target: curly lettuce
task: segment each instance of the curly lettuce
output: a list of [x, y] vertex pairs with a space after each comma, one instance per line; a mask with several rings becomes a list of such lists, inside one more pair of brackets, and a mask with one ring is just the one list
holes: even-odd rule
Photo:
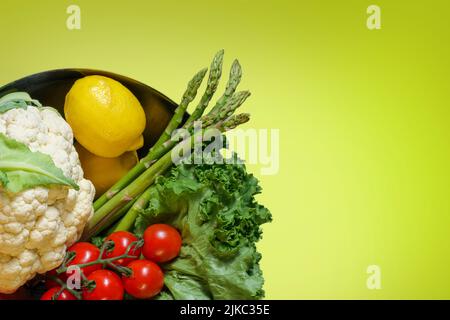
[[155, 223], [169, 223], [181, 231], [183, 244], [179, 257], [163, 266], [165, 270], [165, 290], [156, 298], [161, 299], [260, 299], [264, 297], [263, 285], [264, 281], [259, 264], [261, 256], [257, 251], [255, 244], [261, 237], [261, 225], [271, 221], [272, 217], [268, 209], [256, 202], [255, 195], [262, 192], [257, 179], [252, 175], [247, 173], [244, 164], [181, 164], [171, 169], [168, 174], [159, 178], [151, 190], [152, 194], [148, 208], [142, 211], [136, 220], [134, 232], [141, 235], [146, 227]]

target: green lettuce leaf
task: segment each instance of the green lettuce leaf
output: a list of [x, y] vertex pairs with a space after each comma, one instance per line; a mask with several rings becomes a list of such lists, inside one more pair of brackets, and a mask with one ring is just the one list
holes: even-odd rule
[[261, 255], [257, 252], [255, 244], [261, 237], [261, 225], [271, 220], [271, 214], [266, 208], [258, 204], [254, 198], [261, 190], [255, 177], [247, 173], [243, 164], [209, 164], [195, 165], [182, 164], [175, 167], [165, 176], [159, 178], [151, 190], [152, 194], [150, 204], [137, 218], [134, 231], [141, 235], [148, 225], [156, 223], [168, 223], [182, 232], [183, 244], [179, 257], [163, 266], [165, 270], [165, 291], [156, 299], [259, 299], [264, 296], [263, 285], [264, 281], [259, 265]]
[[78, 185], [71, 179], [65, 176], [61, 169], [56, 166], [50, 156], [39, 152], [33, 152], [25, 145], [0, 133], [0, 184], [3, 188], [12, 193], [17, 193], [37, 186], [64, 185], [79, 190]]

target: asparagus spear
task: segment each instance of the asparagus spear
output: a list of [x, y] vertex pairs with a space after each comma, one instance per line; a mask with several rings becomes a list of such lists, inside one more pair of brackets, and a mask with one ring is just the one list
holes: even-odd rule
[[[207, 87], [199, 103], [196, 108], [187, 120], [184, 126], [185, 128], [189, 128], [195, 120], [201, 117], [204, 111], [208, 105], [214, 94], [217, 89], [218, 84], [222, 73], [222, 68], [223, 62], [224, 50], [222, 49], [216, 53], [211, 64]], [[169, 139], [165, 139], [166, 141], [162, 143], [158, 143], [159, 141], [153, 146], [149, 153], [148, 157], [143, 158], [141, 161], [149, 165], [161, 156], [161, 146], [166, 142], [170, 140], [170, 136]], [[169, 130], [171, 134], [178, 126]], [[168, 132], [167, 127], [164, 133]], [[179, 138], [174, 140], [179, 141]]]
[[186, 91], [183, 96], [182, 100], [180, 104], [176, 109], [174, 114], [171, 120], [166, 128], [158, 140], [155, 144], [155, 148], [156, 147], [162, 144], [166, 141], [170, 139], [173, 130], [179, 127], [182, 121], [184, 115], [190, 102], [194, 101], [197, 91], [201, 84], [203, 79], [206, 74], [207, 70], [205, 67], [204, 69], [200, 70], [189, 83]]
[[247, 122], [250, 120], [250, 114], [248, 113], [240, 113], [242, 114], [234, 115], [230, 116], [230, 117], [223, 121], [221, 121], [215, 125], [214, 126], [214, 127], [222, 132], [225, 132], [234, 129], [238, 126]]
[[238, 60], [234, 60], [231, 68], [230, 73], [229, 79], [224, 93], [221, 98], [217, 101], [216, 105], [212, 108], [211, 113], [214, 113], [213, 114], [222, 108], [227, 102], [230, 97], [232, 97], [235, 91], [241, 80], [242, 74], [242, 69], [240, 65]]
[[250, 95], [250, 91], [243, 91], [235, 93], [224, 105], [213, 112], [213, 110], [209, 113], [201, 118], [202, 124], [205, 128], [220, 120], [221, 119], [225, 119], [230, 116], [234, 113], [236, 109], [240, 107]]
[[[240, 107], [250, 95], [250, 91], [243, 91], [241, 92], [235, 93], [231, 99], [229, 99], [227, 103], [213, 113], [212, 111], [207, 114], [200, 119], [202, 126], [205, 127], [211, 126], [213, 124], [230, 116], [234, 113], [236, 109]], [[154, 150], [155, 154], [159, 154], [168, 148], [172, 148], [176, 143], [182, 139], [182, 133], [178, 133], [171, 139], [167, 141], [158, 148]], [[193, 128], [192, 122], [186, 129], [192, 132]]]
[[152, 153], [152, 149], [156, 148], [170, 138], [172, 131], [178, 127], [181, 122], [188, 105], [195, 97], [198, 89], [208, 69], [204, 68], [197, 73], [189, 82], [180, 104], [175, 111], [174, 115], [163, 133], [155, 144], [150, 150], [148, 155], [144, 158], [105, 193], [94, 202], [94, 210], [100, 209], [106, 202], [117, 194], [121, 190], [129, 184], [135, 178], [149, 167], [151, 163], [158, 158]]
[[204, 111], [208, 105], [214, 94], [217, 89], [220, 78], [222, 73], [222, 68], [224, 51], [223, 49], [216, 53], [211, 64], [209, 77], [207, 87], [204, 94], [196, 108], [185, 123], [184, 127], [188, 127], [194, 121], [201, 117]]
[[140, 197], [136, 201], [132, 207], [123, 214], [126, 214], [125, 218], [121, 219], [112, 231], [112, 232], [121, 231], [127, 231], [131, 229], [135, 220], [137, 217], [140, 211], [146, 208], [150, 200], [151, 194], [151, 187], [144, 191]]
[[[209, 126], [215, 118], [216, 120], [218, 118], [218, 114], [220, 110], [221, 110], [229, 104], [230, 97], [232, 98], [236, 89], [240, 82], [242, 75], [242, 69], [240, 65], [238, 60], [234, 60], [232, 66], [230, 70], [230, 74], [228, 82], [224, 93], [212, 109], [208, 114], [208, 117], [202, 118], [202, 122], [207, 120]], [[185, 129], [191, 129], [194, 121], [200, 118], [206, 107], [200, 104], [197, 108], [189, 118], [184, 126]], [[211, 79], [213, 74], [220, 72], [215, 68], [221, 67], [223, 58], [223, 49], [216, 54], [216, 55], [212, 63], [211, 68], [210, 79], [212, 83], [213, 81]], [[174, 145], [174, 141], [168, 140], [163, 144], [163, 147], [169, 147]], [[181, 134], [178, 134], [171, 140], [178, 141], [181, 139]], [[239, 107], [245, 100], [248, 96], [243, 98], [243, 99], [235, 108]]]
[[[208, 105], [216, 90], [222, 73], [222, 68], [224, 51], [223, 49], [217, 52], [211, 64], [210, 71], [207, 88], [198, 105], [194, 111], [190, 116], [183, 127], [188, 129], [192, 129], [193, 122], [200, 118]], [[155, 144], [150, 151], [149, 155], [141, 160], [141, 162], [146, 162], [150, 164], [161, 156], [168, 148], [172, 148], [181, 138], [181, 134], [174, 136], [174, 139], [169, 139], [162, 144]]]
[[[134, 204], [135, 204], [136, 200], [134, 200], [129, 202], [119, 210], [115, 210], [113, 214], [109, 215], [108, 221], [111, 221], [112, 225], [113, 224], [117, 222], [118, 224], [118, 220], [131, 209]], [[106, 229], [107, 226], [101, 225], [96, 230], [96, 232], [97, 234], [101, 232]]]

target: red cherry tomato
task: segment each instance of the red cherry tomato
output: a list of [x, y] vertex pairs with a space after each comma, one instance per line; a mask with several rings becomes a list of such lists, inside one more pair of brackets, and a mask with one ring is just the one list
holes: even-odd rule
[[[54, 300], [54, 298], [56, 295], [61, 289], [61, 287], [59, 286], [51, 288], [47, 291], [41, 296], [40, 300]], [[77, 298], [67, 290], [63, 290], [55, 300], [77, 300]]]
[[[112, 258], [120, 256], [126, 253], [127, 250], [131, 243], [138, 241], [138, 238], [131, 233], [126, 231], [118, 231], [109, 235], [104, 241], [114, 241], [114, 249], [111, 251], [107, 251], [103, 254], [103, 258]], [[113, 261], [113, 263], [117, 265], [124, 266], [128, 264], [132, 261], [136, 260], [140, 257], [141, 253], [141, 248], [136, 248], [134, 245], [129, 252], [129, 256], [130, 255], [136, 256], [136, 258], [125, 258]]]
[[126, 266], [131, 269], [132, 273], [131, 277], [122, 276], [122, 279], [124, 286], [126, 292], [136, 298], [143, 299], [148, 299], [158, 294], [161, 290], [164, 284], [164, 275], [160, 267], [152, 261], [146, 260], [135, 260]]
[[161, 263], [166, 262], [178, 256], [181, 247], [182, 241], [181, 237], [178, 231], [174, 228], [166, 224], [155, 224], [150, 226], [145, 230], [144, 235], [144, 245], [142, 251], [143, 255], [148, 259], [155, 262]]
[[[78, 242], [69, 248], [67, 251], [71, 252], [75, 252], [75, 258], [67, 265], [69, 266], [77, 264], [83, 264], [88, 263], [94, 261], [98, 259], [100, 255], [100, 250], [94, 245], [90, 243], [86, 242]], [[86, 277], [93, 272], [102, 268], [101, 264], [97, 264], [81, 268], [81, 270]], [[71, 275], [67, 273], [68, 277]]]
[[47, 278], [45, 282], [45, 285], [47, 289], [50, 289], [54, 287], [60, 286], [60, 284], [50, 278], [55, 277], [56, 277], [60, 279], [61, 281], [66, 282], [67, 280], [67, 275], [64, 273], [58, 275], [56, 272], [56, 267], [55, 269], [48, 271], [46, 275], [47, 275]]
[[95, 283], [95, 287], [91, 290], [88, 288], [84, 288], [82, 294], [83, 300], [122, 300], [124, 293], [124, 288], [121, 280], [119, 276], [113, 272], [109, 270], [98, 270], [91, 273], [86, 279], [91, 280]]

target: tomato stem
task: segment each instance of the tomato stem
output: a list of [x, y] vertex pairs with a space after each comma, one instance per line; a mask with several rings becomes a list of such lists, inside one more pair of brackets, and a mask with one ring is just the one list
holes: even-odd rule
[[[104, 267], [108, 266], [125, 275], [126, 276], [131, 276], [131, 271], [129, 268], [115, 265], [113, 262], [117, 260], [130, 258], [133, 259], [140, 257], [129, 253], [135, 252], [139, 248], [143, 247], [144, 241], [140, 239], [129, 244], [124, 254], [115, 257], [107, 258], [103, 258], [105, 251], [112, 250], [114, 243], [113, 241], [108, 241], [104, 242], [100, 249], [100, 253], [99, 258], [93, 261], [85, 263], [70, 265], [72, 266], [76, 266], [80, 269], [86, 267], [99, 264]], [[56, 270], [57, 274], [60, 274], [66, 272], [68, 268], [66, 260], [73, 260], [74, 256], [70, 257], [73, 253], [68, 252], [63, 264]], [[84, 276], [83, 272], [81, 276]], [[66, 257], [69, 256], [69, 259]]]
[[50, 278], [54, 281], [58, 283], [61, 287], [61, 288], [57, 293], [56, 292], [52, 298], [53, 300], [57, 300], [64, 290], [67, 290], [79, 300], [81, 300], [81, 294], [75, 290], [69, 288], [66, 283], [57, 277], [55, 276], [51, 276]]

